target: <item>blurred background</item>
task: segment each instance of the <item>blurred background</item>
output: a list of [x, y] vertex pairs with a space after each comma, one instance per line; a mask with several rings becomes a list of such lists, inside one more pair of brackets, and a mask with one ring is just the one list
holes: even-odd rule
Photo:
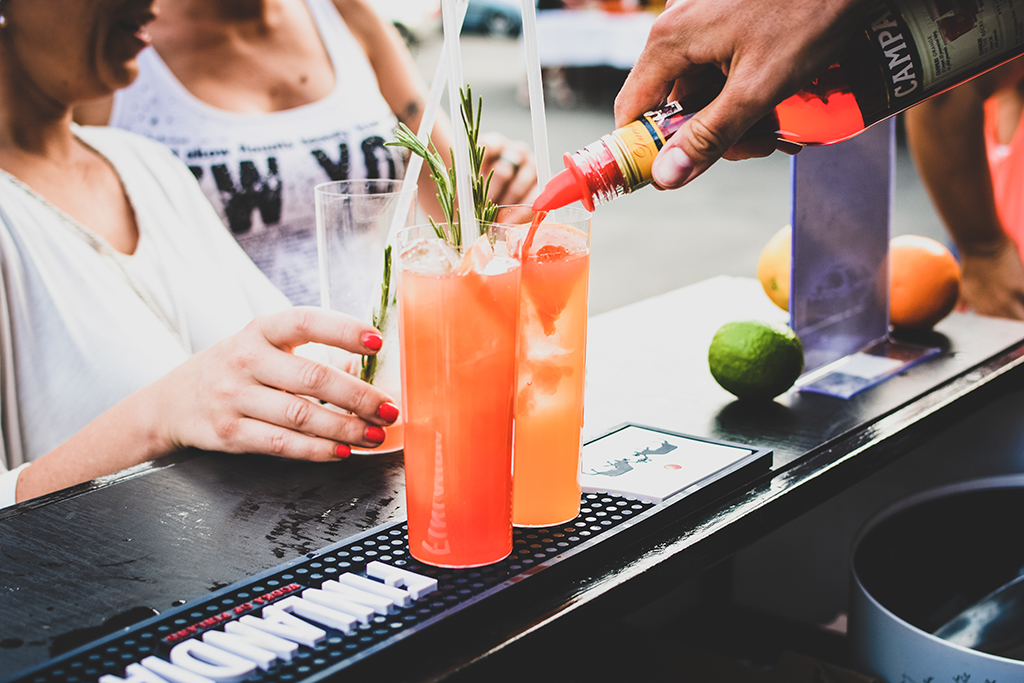
[[[769, 238], [790, 220], [790, 157], [778, 153], [768, 158], [735, 162], [721, 161], [684, 189], [666, 193], [648, 187], [597, 208], [593, 218], [590, 311], [595, 314], [717, 275], [755, 276], [758, 255]], [[562, 170], [561, 154], [587, 146], [614, 128], [613, 99], [628, 72], [630, 51], [642, 47], [645, 28], [658, 10], [605, 2], [542, 15], [561, 19], [538, 32], [542, 50], [551, 59], [564, 61], [568, 66], [545, 69], [545, 100], [552, 171]], [[482, 129], [532, 143], [532, 133], [518, 0], [471, 0], [461, 41], [464, 75], [474, 94], [483, 98]], [[442, 45], [440, 12], [438, 0], [376, 0], [381, 12], [400, 28], [427, 83], [432, 79]], [[900, 131], [892, 234], [921, 234], [949, 243], [907, 151]], [[545, 37], [555, 35], [559, 39], [545, 43]]]

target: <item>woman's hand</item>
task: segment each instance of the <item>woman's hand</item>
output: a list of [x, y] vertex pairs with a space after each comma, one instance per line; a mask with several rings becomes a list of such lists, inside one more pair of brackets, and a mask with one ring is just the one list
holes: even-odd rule
[[392, 397], [338, 368], [294, 354], [295, 347], [311, 342], [337, 347], [357, 354], [372, 355], [382, 346], [379, 331], [344, 314], [314, 307], [298, 307], [256, 318], [239, 333], [195, 355], [157, 383], [162, 393], [162, 420], [169, 451], [188, 446], [208, 450], [240, 453], [256, 452], [303, 460], [326, 461], [349, 456], [349, 446], [374, 447], [384, 440], [384, 426], [395, 421], [399, 412]]
[[138, 390], [101, 414], [73, 437], [28, 466], [18, 478], [16, 500], [20, 501], [131, 467], [186, 447], [234, 453], [262, 453], [301, 460], [329, 461], [350, 456], [350, 445], [373, 447], [384, 441], [384, 427], [398, 419], [398, 410], [391, 397], [338, 368], [296, 355], [292, 350], [311, 341], [360, 354], [374, 354], [383, 345], [379, 332], [351, 317], [316, 307], [298, 307], [254, 319], [244, 330], [195, 355], [158, 380]]
[[490, 199], [500, 206], [520, 204], [530, 204], [538, 193], [537, 182], [537, 169], [534, 157], [530, 149], [525, 143], [509, 140], [499, 133], [485, 133], [480, 136], [480, 143], [485, 149], [481, 170], [484, 178], [493, 170], [494, 174], [491, 180], [489, 194]]

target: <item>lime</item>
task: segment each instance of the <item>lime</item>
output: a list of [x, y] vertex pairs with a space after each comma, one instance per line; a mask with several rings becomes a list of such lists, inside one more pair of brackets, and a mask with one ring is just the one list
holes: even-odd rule
[[802, 372], [804, 363], [803, 346], [793, 330], [784, 324], [751, 320], [726, 323], [717, 331], [709, 348], [708, 357], [711, 374], [721, 386], [741, 399], [771, 399], [790, 388]]

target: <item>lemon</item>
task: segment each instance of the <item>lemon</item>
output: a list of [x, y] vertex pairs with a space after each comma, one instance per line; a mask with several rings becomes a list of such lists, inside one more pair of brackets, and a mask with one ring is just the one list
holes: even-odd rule
[[772, 301], [783, 310], [788, 310], [789, 301], [792, 233], [791, 227], [787, 225], [778, 231], [767, 243], [760, 254], [757, 266], [757, 276], [765, 292]]
[[781, 323], [748, 320], [726, 323], [716, 332], [709, 348], [708, 359], [711, 373], [717, 382], [725, 389], [742, 399], [772, 399], [790, 388], [802, 372], [804, 364], [803, 346], [792, 329]]

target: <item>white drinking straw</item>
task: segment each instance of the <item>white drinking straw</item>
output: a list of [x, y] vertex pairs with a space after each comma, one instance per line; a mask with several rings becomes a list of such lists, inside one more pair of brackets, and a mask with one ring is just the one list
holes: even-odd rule
[[464, 244], [468, 235], [474, 241], [478, 232], [472, 192], [470, 157], [468, 136], [460, 120], [461, 103], [460, 90], [464, 84], [460, 42], [461, 27], [457, 21], [456, 0], [442, 0], [442, 12], [443, 28], [448, 57], [448, 87], [450, 110], [453, 124], [452, 131], [453, 162], [456, 168], [456, 187], [459, 211], [459, 220]]
[[542, 77], [540, 61], [535, 0], [521, 0], [528, 89], [539, 187], [543, 188], [552, 176], [549, 153]]
[[[429, 136], [434, 124], [446, 83], [447, 61], [447, 45], [441, 51], [416, 135], [425, 146], [429, 146]], [[404, 178], [402, 194], [404, 195], [398, 205], [388, 237], [388, 244], [392, 242], [398, 231], [405, 227], [405, 221], [411, 208], [423, 161], [418, 155], [411, 154]], [[462, 26], [468, 7], [468, 0], [458, 0], [458, 26]]]

